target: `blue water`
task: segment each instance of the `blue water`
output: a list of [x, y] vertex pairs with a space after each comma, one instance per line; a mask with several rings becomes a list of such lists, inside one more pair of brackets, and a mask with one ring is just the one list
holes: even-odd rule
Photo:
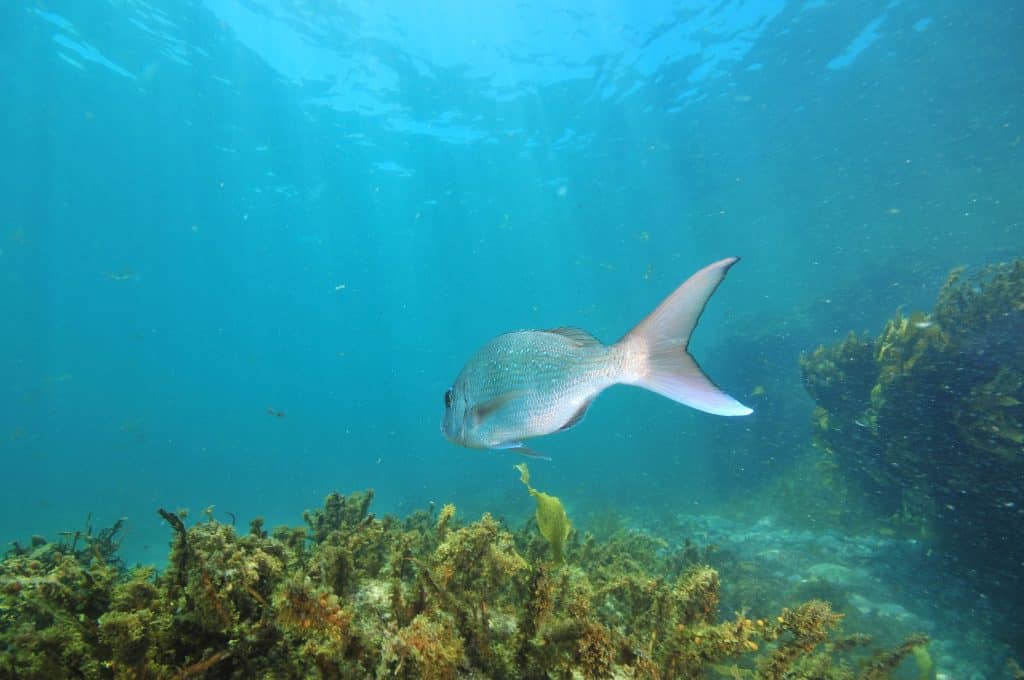
[[573, 515], [602, 507], [643, 508], [653, 514], [726, 509], [789, 470], [809, 444], [810, 398], [799, 388], [798, 353], [858, 330], [877, 330], [897, 307], [928, 308], [950, 267], [1003, 260], [1023, 252], [1024, 19], [1018, 2], [830, 1], [379, 3], [267, 0], [7, 1], [0, 8], [0, 87], [5, 125], [0, 136], [0, 383], [0, 541], [20, 540], [128, 517], [125, 552], [131, 560], [161, 562], [170, 536], [154, 509], [184, 507], [292, 523], [330, 491], [375, 488], [379, 513], [453, 501], [468, 517], [488, 509], [513, 518], [529, 514], [511, 454], [457, 449], [439, 434], [443, 392], [476, 347], [503, 330], [577, 325], [608, 341], [616, 340], [694, 270], [728, 255], [743, 256], [707, 308], [691, 348], [715, 381], [757, 410], [747, 419], [716, 419], [633, 388], [615, 388], [599, 398], [581, 427], [535, 443], [553, 462], [534, 465], [537, 483], [559, 492]]

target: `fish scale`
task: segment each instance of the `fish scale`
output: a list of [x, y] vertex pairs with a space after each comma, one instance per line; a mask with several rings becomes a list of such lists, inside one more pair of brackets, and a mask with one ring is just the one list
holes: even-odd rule
[[470, 404], [483, 404], [506, 395], [512, 395], [481, 427], [478, 435], [498, 445], [515, 438], [526, 438], [556, 430], [566, 423], [583, 405], [603, 389], [615, 382], [608, 369], [609, 348], [596, 342], [588, 346], [581, 346], [559, 334], [546, 331], [522, 331], [504, 335], [492, 341], [493, 346], [483, 348], [482, 353], [492, 350], [503, 359], [489, 361], [466, 372], [457, 383], [463, 385]]

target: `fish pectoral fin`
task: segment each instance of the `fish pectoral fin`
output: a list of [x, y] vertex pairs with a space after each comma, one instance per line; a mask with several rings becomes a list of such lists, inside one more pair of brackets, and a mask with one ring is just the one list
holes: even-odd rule
[[515, 448], [514, 450], [519, 453], [536, 459], [542, 460], [551, 461], [550, 457], [540, 453], [524, 445]]
[[470, 412], [474, 426], [478, 425], [498, 410], [522, 394], [522, 392], [508, 392], [485, 402], [475, 405], [471, 408]]
[[536, 451], [528, 447], [520, 441], [511, 441], [509, 442], [502, 442], [491, 447], [492, 449], [503, 450], [512, 450], [518, 453], [535, 458], [550, 461], [551, 458]]
[[588, 409], [593, 401], [593, 397], [584, 402], [580, 408], [570, 417], [568, 421], [559, 428], [558, 431], [564, 431], [576, 426], [582, 421]]

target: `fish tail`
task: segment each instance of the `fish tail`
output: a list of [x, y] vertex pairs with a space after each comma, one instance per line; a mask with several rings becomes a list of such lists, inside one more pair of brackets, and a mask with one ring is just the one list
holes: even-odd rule
[[751, 414], [752, 410], [722, 391], [707, 377], [687, 350], [690, 337], [707, 302], [738, 257], [731, 257], [709, 265], [694, 274], [670, 295], [616, 345], [626, 354], [624, 382], [637, 385], [699, 410], [718, 415], [737, 416]]

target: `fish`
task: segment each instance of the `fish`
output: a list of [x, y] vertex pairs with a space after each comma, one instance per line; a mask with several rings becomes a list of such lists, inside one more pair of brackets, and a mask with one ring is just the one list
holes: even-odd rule
[[538, 455], [525, 441], [578, 426], [593, 402], [602, 391], [617, 384], [636, 385], [703, 412], [724, 416], [744, 416], [754, 412], [719, 388], [706, 376], [688, 350], [689, 340], [708, 301], [739, 257], [730, 257], [713, 263], [694, 273], [619, 341], [607, 346], [585, 330], [573, 327], [516, 331], [499, 335], [485, 344], [472, 356], [444, 394], [444, 412], [440, 430], [449, 441], [461, 447], [498, 450], [509, 449], [528, 455]]

